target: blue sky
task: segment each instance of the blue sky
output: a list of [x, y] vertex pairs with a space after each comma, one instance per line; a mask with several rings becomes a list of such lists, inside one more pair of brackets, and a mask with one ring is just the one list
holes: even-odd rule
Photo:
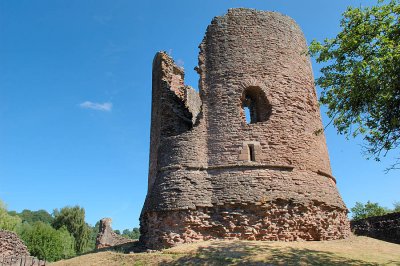
[[[19, 211], [26, 208], [31, 210], [44, 209], [50, 212], [55, 208], [78, 204], [86, 209], [87, 221], [91, 224], [104, 217], [112, 217], [115, 230], [136, 227], [147, 189], [151, 92], [151, 63], [156, 51], [166, 50], [186, 69], [186, 83], [197, 88], [198, 76], [193, 69], [197, 64], [198, 47], [212, 18], [225, 13], [228, 8], [245, 7], [282, 12], [294, 18], [302, 28], [308, 41], [333, 37], [339, 30], [339, 20], [347, 5], [371, 5], [375, 1], [328, 1], [314, 0], [310, 1], [286, 0], [275, 1], [257, 0], [233, 1], [223, 0], [182, 1], [74, 0], [9, 1], [0, 0], [0, 197], [7, 204], [9, 209]], [[394, 152], [380, 163], [365, 159], [361, 151], [362, 140], [346, 140], [344, 136], [337, 135], [334, 127], [328, 127], [326, 134], [333, 173], [338, 182], [338, 187], [347, 206], [352, 207], [356, 201], [366, 202], [370, 200], [391, 208], [394, 201], [400, 201], [400, 172], [383, 173], [393, 160]], [[317, 77], [319, 67], [313, 63], [314, 72]], [[327, 117], [323, 115], [324, 124], [328, 123]]]

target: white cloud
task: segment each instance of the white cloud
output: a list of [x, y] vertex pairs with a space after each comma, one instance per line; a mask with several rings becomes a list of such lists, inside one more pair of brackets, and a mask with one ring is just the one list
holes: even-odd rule
[[94, 21], [100, 24], [106, 25], [107, 24], [112, 21], [113, 16], [109, 15], [94, 15], [93, 18]]
[[94, 103], [89, 101], [85, 101], [78, 106], [82, 107], [80, 108], [89, 109], [101, 111], [110, 112], [112, 109], [112, 103], [108, 102], [102, 103]]
[[184, 68], [184, 61], [182, 59], [178, 59], [176, 62], [176, 63], [179, 67]]

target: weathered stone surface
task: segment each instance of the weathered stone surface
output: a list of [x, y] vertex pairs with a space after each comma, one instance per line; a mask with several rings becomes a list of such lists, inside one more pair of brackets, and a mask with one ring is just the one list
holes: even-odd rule
[[28, 256], [30, 255], [28, 250], [26, 246], [23, 242], [17, 235], [16, 233], [4, 230], [0, 230], [0, 257], [17, 257]]
[[134, 240], [128, 239], [119, 235], [115, 233], [111, 227], [112, 218], [104, 218], [100, 220], [99, 232], [96, 239], [96, 249], [100, 249], [105, 248], [116, 246], [128, 243], [135, 242]]
[[[148, 192], [141, 216], [141, 240], [147, 247], [156, 249], [173, 246], [182, 243], [213, 238], [229, 238], [263, 240], [327, 240], [347, 237], [350, 231], [346, 208], [336, 188], [336, 179], [332, 176], [324, 134], [317, 134], [322, 126], [310, 61], [306, 53], [307, 45], [301, 30], [291, 18], [277, 13], [238, 8], [229, 10], [227, 14], [213, 19], [200, 46], [199, 63], [196, 69], [200, 76], [198, 94], [184, 84], [184, 73], [165, 52], [157, 53], [153, 62], [152, 110], [149, 179]], [[251, 123], [246, 122], [244, 108], [250, 109]]]
[[[317, 202], [306, 205], [283, 200], [279, 200], [272, 203], [252, 204], [245, 205], [239, 204], [229, 204], [212, 208], [202, 207], [195, 210], [181, 211], [169, 211], [146, 213], [146, 222], [143, 226], [148, 231], [143, 231], [143, 241], [150, 243], [152, 248], [157, 249], [174, 246], [179, 244], [202, 240], [206, 240], [223, 238], [228, 239], [284, 241], [309, 240], [332, 240], [349, 236], [348, 224], [346, 213], [326, 205]], [[338, 234], [338, 229], [344, 233]]]
[[381, 216], [371, 217], [368, 218], [350, 222], [351, 226], [351, 230], [357, 235], [366, 236], [386, 241], [400, 244], [400, 212], [392, 213]]

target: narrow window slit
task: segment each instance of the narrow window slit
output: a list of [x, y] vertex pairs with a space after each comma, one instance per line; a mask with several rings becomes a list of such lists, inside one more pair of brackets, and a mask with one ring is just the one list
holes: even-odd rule
[[255, 161], [255, 155], [254, 146], [253, 144], [249, 144], [248, 146], [249, 152], [249, 157], [250, 161], [256, 162]]
[[244, 109], [246, 121], [247, 124], [250, 124], [251, 122], [251, 115], [250, 108], [246, 106], [245, 105]]

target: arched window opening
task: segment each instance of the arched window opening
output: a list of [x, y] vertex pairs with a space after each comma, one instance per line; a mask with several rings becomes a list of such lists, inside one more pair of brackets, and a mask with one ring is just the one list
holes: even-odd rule
[[248, 87], [244, 92], [242, 96], [242, 106], [246, 122], [250, 124], [267, 121], [269, 119], [271, 112], [271, 106], [266, 98], [265, 94], [261, 88], [257, 87]]

